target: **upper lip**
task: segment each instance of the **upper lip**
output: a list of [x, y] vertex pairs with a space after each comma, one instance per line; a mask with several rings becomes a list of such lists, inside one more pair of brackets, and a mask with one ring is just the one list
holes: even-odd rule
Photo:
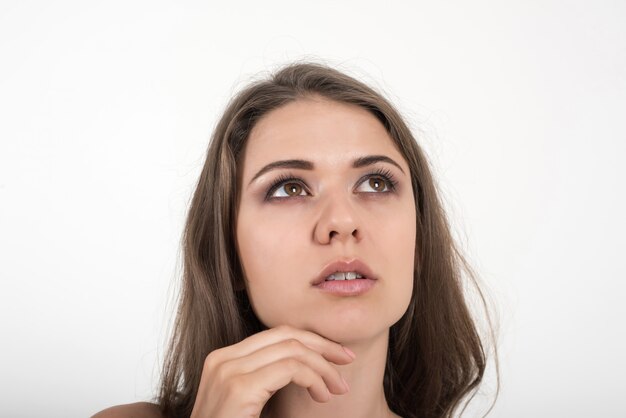
[[313, 285], [317, 285], [325, 281], [326, 278], [332, 274], [338, 272], [355, 272], [369, 279], [377, 280], [371, 269], [363, 262], [355, 258], [350, 260], [339, 260], [332, 262], [323, 268], [319, 275], [310, 283]]

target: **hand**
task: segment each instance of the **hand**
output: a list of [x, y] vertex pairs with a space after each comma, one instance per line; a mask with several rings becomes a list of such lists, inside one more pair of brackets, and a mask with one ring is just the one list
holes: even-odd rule
[[330, 393], [338, 395], [349, 392], [348, 385], [331, 363], [342, 365], [352, 362], [353, 357], [346, 352], [341, 345], [312, 332], [305, 331], [288, 326], [280, 326], [253, 335], [236, 344], [215, 350], [208, 355], [205, 360], [198, 392], [191, 418], [259, 418], [263, 407], [275, 392], [290, 383], [306, 388], [313, 399], [318, 402], [327, 402], [331, 397]]

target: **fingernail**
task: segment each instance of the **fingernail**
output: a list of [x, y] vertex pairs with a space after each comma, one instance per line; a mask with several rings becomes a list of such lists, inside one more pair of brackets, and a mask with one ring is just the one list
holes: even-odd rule
[[344, 346], [342, 346], [345, 352], [353, 359], [357, 358], [356, 357], [355, 353], [348, 348]]
[[342, 375], [342, 379], [346, 388], [347, 392], [348, 390], [349, 392], [350, 388], [347, 382], [343, 376]]

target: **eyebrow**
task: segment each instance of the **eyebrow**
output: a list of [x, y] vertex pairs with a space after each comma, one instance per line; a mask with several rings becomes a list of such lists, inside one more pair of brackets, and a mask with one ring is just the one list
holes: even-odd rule
[[[310, 161], [299, 159], [291, 159], [289, 160], [282, 160], [273, 162], [268, 164], [258, 171], [254, 177], [250, 181], [248, 186], [256, 180], [257, 178], [270, 171], [281, 168], [287, 168], [307, 170], [313, 170], [315, 167], [314, 163]], [[399, 164], [389, 157], [382, 155], [370, 155], [357, 158], [352, 162], [352, 167], [354, 169], [372, 165], [379, 162], [385, 162], [396, 166], [404, 174], [403, 170]]]

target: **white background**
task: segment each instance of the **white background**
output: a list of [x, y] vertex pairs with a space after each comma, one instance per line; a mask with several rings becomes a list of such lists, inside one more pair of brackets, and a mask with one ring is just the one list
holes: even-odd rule
[[178, 274], [179, 241], [187, 207], [214, 123], [230, 97], [246, 83], [285, 62], [306, 57], [337, 66], [385, 92], [410, 121], [433, 164], [457, 235], [499, 307], [502, 390], [491, 417], [624, 417], [625, 336], [624, 269], [626, 147], [626, 3], [622, 1], [416, 2], [262, 1], [234, 4], [200, 1], [0, 1], [0, 417], [86, 417], [110, 405], [150, 399], [154, 393]]

